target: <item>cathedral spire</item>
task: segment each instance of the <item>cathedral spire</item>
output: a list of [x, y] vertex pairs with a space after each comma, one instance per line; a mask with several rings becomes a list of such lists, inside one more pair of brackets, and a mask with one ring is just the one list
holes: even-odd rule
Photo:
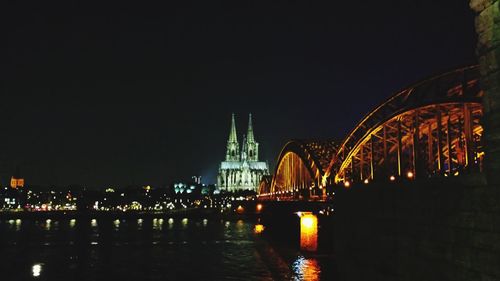
[[247, 158], [250, 161], [258, 161], [258, 146], [259, 144], [255, 141], [253, 129], [252, 118], [252, 116], [250, 112], [249, 116], [247, 133], [246, 138], [246, 147], [245, 147]]
[[235, 115], [236, 114], [232, 113], [231, 126], [229, 138], [228, 142], [236, 142], [237, 144], [237, 137], [235, 121]]
[[250, 112], [249, 116], [248, 127], [247, 136], [247, 140], [249, 143], [253, 143], [255, 142], [253, 130], [252, 119], [252, 115]]
[[235, 116], [233, 112], [231, 122], [231, 127], [229, 137], [227, 144], [226, 157], [226, 161], [239, 161], [239, 144], [237, 138], [236, 128], [235, 121]]

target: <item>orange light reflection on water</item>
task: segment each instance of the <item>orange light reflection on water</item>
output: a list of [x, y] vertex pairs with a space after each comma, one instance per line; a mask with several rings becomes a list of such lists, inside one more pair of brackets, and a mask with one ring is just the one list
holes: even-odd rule
[[320, 280], [321, 267], [316, 259], [312, 258], [306, 258], [300, 255], [295, 261], [292, 266], [296, 278], [293, 280], [316, 281]]
[[256, 205], [256, 210], [257, 212], [261, 212], [263, 208], [263, 205], [259, 203], [259, 204]]
[[255, 225], [254, 229], [254, 233], [257, 234], [261, 234], [264, 230], [265, 229], [264, 225], [260, 224], [256, 224], [258, 225]]

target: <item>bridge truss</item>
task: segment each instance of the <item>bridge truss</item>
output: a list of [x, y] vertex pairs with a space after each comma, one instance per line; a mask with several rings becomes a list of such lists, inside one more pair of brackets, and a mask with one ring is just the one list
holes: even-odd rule
[[285, 145], [280, 154], [275, 172], [272, 178], [262, 182], [259, 189], [259, 195], [263, 198], [284, 200], [313, 199], [319, 195], [325, 198], [325, 187], [341, 184], [348, 187], [354, 184], [366, 184], [376, 181], [396, 181], [401, 178], [416, 179], [442, 176], [448, 177], [482, 169], [482, 160], [484, 156], [482, 139], [483, 131], [481, 120], [483, 112], [482, 101], [483, 93], [479, 86], [479, 70], [476, 65], [455, 70], [423, 81], [397, 93], [364, 117], [341, 143], [330, 141], [291, 141]]
[[481, 101], [483, 94], [479, 87], [477, 67], [467, 67], [430, 79], [404, 90], [392, 97], [366, 116], [354, 129], [342, 143], [336, 155], [331, 160], [323, 181], [328, 184], [343, 183], [347, 186], [356, 182], [368, 182], [374, 180], [394, 180], [403, 176], [408, 178], [457, 175], [465, 170], [480, 169], [483, 155], [482, 142], [482, 127], [480, 121], [482, 114]]

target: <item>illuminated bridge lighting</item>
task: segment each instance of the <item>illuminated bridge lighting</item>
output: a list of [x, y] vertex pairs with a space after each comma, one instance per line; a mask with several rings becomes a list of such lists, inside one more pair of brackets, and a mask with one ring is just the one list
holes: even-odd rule
[[396, 94], [366, 115], [341, 142], [295, 141], [288, 142], [281, 151], [273, 178], [261, 182], [259, 189], [259, 200], [328, 200], [327, 194], [332, 186], [339, 185], [349, 188], [367, 183], [424, 179], [434, 177], [448, 177], [461, 175], [463, 170], [481, 171], [484, 156], [483, 141], [483, 128], [481, 121], [483, 114], [482, 98], [484, 94], [479, 85], [480, 72], [476, 65], [455, 70], [416, 84]]
[[269, 194], [268, 199], [272, 199], [277, 196], [282, 200], [295, 200], [299, 199], [320, 198], [323, 194], [320, 189], [323, 185], [324, 167], [327, 167], [329, 160], [336, 152], [336, 144], [332, 141], [303, 141], [296, 140], [288, 142], [281, 152], [273, 178], [264, 178], [259, 187], [259, 191], [260, 197], [267, 197], [263, 194]]
[[331, 182], [336, 183], [347, 180], [356, 181], [365, 178], [376, 179], [385, 174], [402, 177], [407, 170], [406, 178], [424, 178], [438, 176], [450, 176], [461, 170], [468, 169], [480, 169], [483, 153], [481, 140], [483, 129], [481, 124], [483, 92], [479, 88], [479, 72], [477, 67], [469, 67], [453, 71], [423, 82], [400, 92], [382, 104], [364, 118], [354, 129], [342, 143], [336, 155], [331, 161], [327, 173]]
[[299, 214], [300, 218], [300, 248], [305, 251], [313, 252], [317, 250], [318, 241], [317, 243], [318, 235], [318, 221], [317, 216], [309, 212], [301, 212], [297, 214]]

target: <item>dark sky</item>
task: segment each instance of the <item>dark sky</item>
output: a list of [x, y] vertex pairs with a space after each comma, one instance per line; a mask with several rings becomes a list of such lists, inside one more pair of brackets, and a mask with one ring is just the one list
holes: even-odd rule
[[80, 184], [91, 187], [122, 186], [132, 184], [161, 185], [196, 174], [204, 175], [204, 182], [214, 182], [218, 164], [224, 158], [231, 112], [236, 113], [239, 138], [245, 132], [248, 112], [253, 112], [256, 137], [261, 145], [261, 157], [273, 165], [282, 145], [290, 138], [341, 138], [372, 108], [398, 90], [420, 79], [461, 65], [475, 63], [473, 17], [466, 0], [310, 1], [183, 1], [148, 4], [143, 1], [120, 1], [110, 5], [104, 1], [73, 4], [68, 1], [17, 1], [1, 4], [0, 32], [0, 171], [5, 181], [19, 165], [28, 184], [45, 185]]

